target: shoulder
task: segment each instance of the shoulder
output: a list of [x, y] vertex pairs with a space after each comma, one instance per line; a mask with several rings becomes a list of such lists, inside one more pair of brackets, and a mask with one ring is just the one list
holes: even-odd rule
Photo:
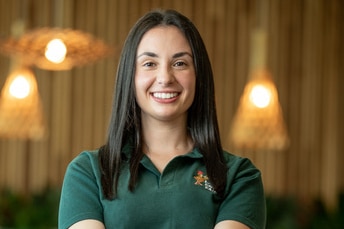
[[75, 175], [79, 174], [80, 175], [82, 174], [97, 177], [100, 175], [99, 172], [98, 154], [98, 150], [94, 150], [92, 151], [84, 151], [82, 152], [73, 159], [69, 164], [67, 168], [66, 175], [74, 174]]
[[223, 151], [223, 155], [228, 168], [229, 168], [229, 172], [233, 172], [250, 171], [254, 173], [260, 173], [256, 166], [255, 166], [249, 158], [242, 157], [237, 155], [235, 155], [226, 151]]
[[69, 166], [71, 166], [75, 165], [85, 167], [90, 166], [94, 166], [98, 164], [98, 150], [94, 150], [92, 151], [84, 151], [82, 152], [78, 155], [70, 162]]
[[93, 150], [89, 151], [84, 151], [82, 152], [73, 159], [72, 162], [76, 163], [78, 162], [87, 161], [91, 161], [98, 160], [98, 158], [99, 150]]
[[249, 158], [247, 158], [235, 155], [231, 153], [224, 151], [224, 157], [228, 168], [227, 175], [227, 186], [228, 190], [232, 189], [233, 185], [241, 183], [240, 184], [240, 185], [256, 183], [259, 187], [260, 188], [262, 181], [261, 172], [253, 163]]

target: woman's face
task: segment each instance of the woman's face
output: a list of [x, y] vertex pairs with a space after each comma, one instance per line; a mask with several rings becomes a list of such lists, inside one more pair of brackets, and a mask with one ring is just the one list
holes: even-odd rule
[[189, 43], [179, 29], [174, 26], [158, 26], [146, 32], [141, 41], [138, 47], [136, 58], [135, 87], [136, 93], [136, 100], [142, 111], [142, 119], [152, 118], [156, 120], [166, 121], [170, 121], [182, 118], [186, 120], [187, 116], [187, 111], [194, 99], [196, 79], [192, 53]]

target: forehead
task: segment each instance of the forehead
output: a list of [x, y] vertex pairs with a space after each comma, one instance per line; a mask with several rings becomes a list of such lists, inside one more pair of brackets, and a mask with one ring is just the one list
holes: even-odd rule
[[183, 33], [178, 27], [170, 25], [169, 26], [161, 25], [162, 26], [157, 26], [150, 29], [144, 34], [140, 42], [138, 47], [138, 51], [142, 49], [150, 49], [154, 50], [155, 49], [159, 50], [180, 49], [186, 49], [191, 50], [190, 45], [188, 41]]

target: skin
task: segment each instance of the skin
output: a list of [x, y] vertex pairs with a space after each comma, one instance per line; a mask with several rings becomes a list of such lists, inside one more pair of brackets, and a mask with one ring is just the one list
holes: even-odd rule
[[[187, 111], [194, 99], [196, 78], [191, 49], [188, 42], [178, 28], [171, 26], [159, 26], [148, 31], [143, 37], [138, 47], [136, 64], [135, 81], [136, 100], [142, 111], [141, 115], [142, 119], [142, 127], [145, 146], [144, 147], [145, 153], [149, 158], [161, 173], [170, 160], [177, 156], [189, 152], [193, 147], [193, 143], [191, 139], [188, 135], [186, 126], [187, 120]], [[104, 224], [96, 220], [87, 219], [79, 222], [71, 226], [72, 229], [104, 229]], [[216, 224], [215, 229], [247, 229], [248, 227], [241, 223], [231, 220], [226, 220]]]
[[[153, 28], [144, 35], [137, 50], [137, 60], [135, 78], [136, 99], [142, 111], [142, 116], [143, 122], [157, 121], [170, 124], [176, 122], [179, 124], [186, 123], [187, 114], [187, 110], [191, 105], [194, 99], [196, 78], [193, 63], [193, 59], [191, 49], [186, 40], [177, 28], [169, 26], [170, 27], [161, 27]], [[163, 93], [167, 93], [166, 96], [174, 96], [170, 98], [159, 98]]]
[[[176, 156], [189, 152], [193, 147], [192, 139], [188, 137], [186, 125], [187, 121], [187, 111], [194, 99], [196, 78], [191, 49], [187, 41], [179, 30], [175, 27], [170, 26], [166, 27], [160, 27], [150, 29], [143, 37], [137, 51], [137, 60], [135, 78], [135, 86], [137, 102], [141, 109], [142, 125], [143, 134], [145, 145], [145, 152], [161, 173], [168, 162]], [[166, 98], [162, 98], [164, 94]]]

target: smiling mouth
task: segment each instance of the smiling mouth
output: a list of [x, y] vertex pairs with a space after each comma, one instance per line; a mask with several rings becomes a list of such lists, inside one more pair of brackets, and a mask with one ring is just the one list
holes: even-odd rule
[[153, 95], [155, 98], [164, 99], [170, 99], [178, 96], [178, 93], [167, 93], [155, 92], [157, 93], [153, 93]]

